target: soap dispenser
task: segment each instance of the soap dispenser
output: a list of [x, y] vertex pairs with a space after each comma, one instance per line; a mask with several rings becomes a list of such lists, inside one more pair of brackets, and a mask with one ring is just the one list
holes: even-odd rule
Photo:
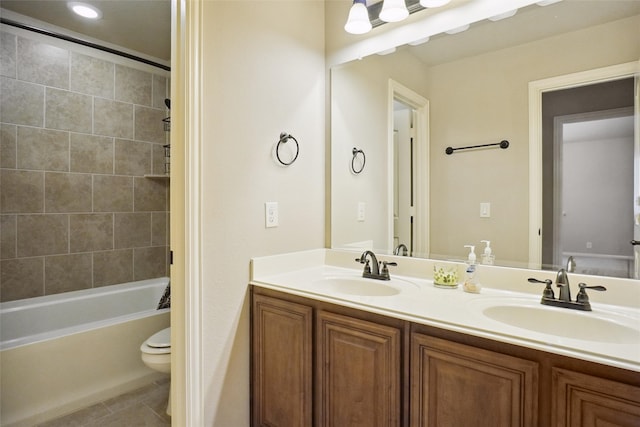
[[475, 250], [475, 246], [471, 245], [465, 245], [466, 248], [470, 248], [466, 265], [465, 278], [463, 286], [463, 290], [467, 292], [474, 293], [480, 293], [481, 286], [478, 282], [476, 273], [477, 273], [476, 257]]
[[486, 247], [484, 248], [484, 252], [482, 256], [482, 264], [489, 265], [493, 265], [495, 257], [496, 256], [492, 255], [492, 250], [490, 246], [490, 241], [486, 240], [482, 240], [481, 242], [486, 244]]

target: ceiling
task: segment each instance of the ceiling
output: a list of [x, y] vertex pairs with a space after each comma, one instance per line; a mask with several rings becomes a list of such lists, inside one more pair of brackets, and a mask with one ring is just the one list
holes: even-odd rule
[[77, 0], [92, 5], [101, 10], [102, 18], [95, 21], [88, 20], [73, 14], [67, 6], [67, 1], [59, 0], [0, 0], [0, 6], [4, 9], [60, 27], [85, 36], [143, 54], [168, 63], [171, 58], [171, 0]]

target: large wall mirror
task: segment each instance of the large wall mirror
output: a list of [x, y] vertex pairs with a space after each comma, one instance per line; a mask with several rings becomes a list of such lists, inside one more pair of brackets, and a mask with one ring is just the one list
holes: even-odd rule
[[[373, 55], [331, 68], [331, 247], [359, 250], [366, 248], [381, 253], [406, 255], [439, 259], [464, 260], [468, 251], [463, 245], [475, 245], [479, 261], [486, 241], [490, 241], [496, 265], [556, 269], [571, 263], [577, 272], [608, 276], [633, 277], [635, 271], [633, 239], [640, 240], [638, 119], [637, 108], [638, 66], [640, 55], [640, 1], [576, 1], [566, 0], [543, 7], [535, 4], [522, 8], [512, 17], [496, 21], [484, 20], [457, 34], [438, 34], [420, 45], [403, 45], [387, 55]], [[366, 154], [366, 166], [357, 174], [350, 168], [354, 147]], [[393, 91], [400, 86], [426, 103], [417, 107]], [[508, 140], [508, 149], [491, 146], [445, 153], [445, 149], [497, 143]], [[539, 88], [539, 99], [532, 104], [532, 85]], [[594, 129], [595, 124], [606, 124], [614, 133]], [[535, 85], [548, 80], [554, 82], [548, 86]], [[541, 109], [533, 115], [531, 104]], [[624, 227], [614, 230], [616, 223], [624, 223]]]

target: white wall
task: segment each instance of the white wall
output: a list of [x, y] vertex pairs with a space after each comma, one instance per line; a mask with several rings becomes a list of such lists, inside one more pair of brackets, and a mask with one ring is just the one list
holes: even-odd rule
[[[202, 12], [203, 49], [202, 56], [202, 108], [204, 123], [203, 132], [201, 213], [202, 219], [202, 345], [204, 426], [249, 426], [249, 302], [247, 290], [250, 257], [324, 247], [325, 66], [324, 61], [324, 1], [309, 1], [204, 1]], [[299, 159], [290, 167], [281, 167], [272, 156], [272, 151], [281, 131], [289, 132], [300, 142]], [[280, 227], [266, 229], [264, 225], [264, 205], [265, 201], [278, 201]]]

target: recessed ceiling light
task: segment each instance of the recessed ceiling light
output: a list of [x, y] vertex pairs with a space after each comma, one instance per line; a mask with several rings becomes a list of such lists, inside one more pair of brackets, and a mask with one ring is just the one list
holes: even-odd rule
[[101, 11], [94, 6], [85, 3], [77, 2], [69, 2], [68, 6], [72, 11], [78, 15], [88, 19], [98, 19], [102, 17]]
[[452, 34], [451, 35], [463, 32], [469, 29], [471, 25], [467, 24], [465, 25], [451, 29], [447, 31], [444, 31], [448, 34]]

